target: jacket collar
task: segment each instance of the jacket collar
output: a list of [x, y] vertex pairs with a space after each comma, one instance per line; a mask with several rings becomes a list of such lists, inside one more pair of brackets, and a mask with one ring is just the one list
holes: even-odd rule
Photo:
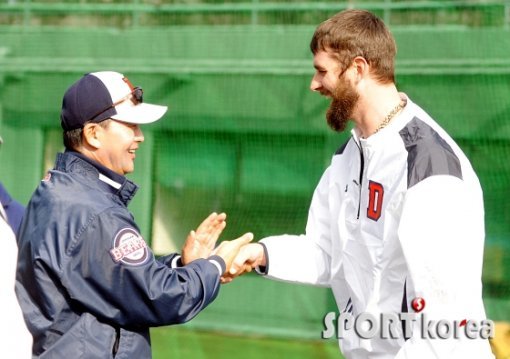
[[118, 174], [97, 162], [77, 152], [67, 150], [63, 153], [58, 153], [54, 169], [60, 171], [68, 173], [72, 172], [78, 174], [88, 181], [92, 181], [101, 189], [118, 197], [126, 206], [133, 197], [138, 189], [138, 186], [124, 176]]
[[410, 98], [404, 93], [400, 92], [401, 100], [406, 101], [406, 105], [398, 115], [385, 127], [379, 132], [370, 136], [366, 138], [361, 137], [359, 130], [355, 127], [351, 130], [351, 134], [353, 139], [360, 148], [361, 144], [364, 147], [372, 147], [385, 146], [389, 135], [390, 135], [401, 130], [401, 128], [405, 126], [405, 124], [411, 120], [410, 114], [414, 112], [414, 104]]

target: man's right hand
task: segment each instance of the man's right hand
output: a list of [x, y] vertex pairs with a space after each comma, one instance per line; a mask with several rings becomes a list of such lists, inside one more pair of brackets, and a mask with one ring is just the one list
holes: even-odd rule
[[231, 269], [232, 264], [235, 258], [236, 259], [241, 248], [244, 248], [253, 238], [253, 233], [245, 233], [244, 235], [234, 240], [221, 242], [219, 246], [214, 249], [211, 255], [217, 255], [221, 257], [224, 261], [226, 265], [226, 271], [222, 274], [224, 275], [228, 274]]
[[221, 279], [222, 283], [229, 283], [235, 278], [245, 273], [250, 272], [255, 268], [259, 266], [266, 266], [266, 261], [265, 252], [263, 246], [259, 243], [250, 243], [241, 247], [237, 255], [233, 261], [230, 267], [227, 266], [228, 269]]

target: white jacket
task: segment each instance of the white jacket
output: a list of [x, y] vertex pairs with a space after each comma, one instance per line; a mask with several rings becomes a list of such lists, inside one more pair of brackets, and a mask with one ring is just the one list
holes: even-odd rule
[[16, 239], [11, 227], [7, 224], [5, 213], [1, 204], [0, 205], [0, 240], [3, 248], [0, 252], [0, 324], [0, 358], [6, 358], [27, 359], [32, 357], [32, 337], [27, 328], [24, 320], [20, 306], [15, 293], [15, 286], [16, 266], [18, 250]]
[[[268, 255], [268, 277], [279, 280], [331, 287], [340, 313], [369, 314], [412, 312], [412, 300], [420, 296], [426, 304], [423, 311], [429, 320], [444, 320], [460, 322], [465, 319], [477, 322], [486, 319], [482, 299], [482, 286], [481, 279], [484, 243], [484, 216], [482, 192], [478, 179], [465, 155], [445, 131], [418, 106], [408, 99], [406, 107], [389, 125], [367, 139], [359, 138], [354, 129], [348, 142], [337, 151], [314, 192], [305, 234], [274, 236], [263, 239]], [[480, 339], [433, 339], [422, 333], [420, 324], [415, 322], [412, 337], [406, 340], [399, 324], [400, 334], [396, 339], [381, 339], [379, 335], [363, 340], [352, 329], [339, 340], [341, 351], [347, 359], [378, 358], [411, 358], [478, 359], [493, 358], [488, 341]]]

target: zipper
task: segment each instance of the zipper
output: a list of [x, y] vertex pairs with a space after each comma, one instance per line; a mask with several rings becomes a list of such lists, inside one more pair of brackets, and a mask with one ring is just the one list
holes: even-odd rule
[[[407, 278], [405, 278], [403, 290], [403, 296], [401, 308], [401, 313], [409, 313], [409, 311], [407, 301]], [[404, 321], [402, 319], [401, 323], [402, 327], [402, 333], [403, 331], [405, 341], [406, 341], [411, 338], [410, 337], [410, 333], [406, 333], [406, 326]]]
[[360, 142], [358, 146], [360, 153], [360, 165], [359, 184], [359, 199], [358, 204], [357, 219], [361, 218], [360, 217], [361, 202], [362, 188], [363, 179], [364, 165], [364, 156], [362, 147], [361, 142]]

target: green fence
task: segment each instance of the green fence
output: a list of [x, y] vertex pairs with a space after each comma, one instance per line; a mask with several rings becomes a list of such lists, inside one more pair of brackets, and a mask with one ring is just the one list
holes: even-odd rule
[[[126, 4], [70, 3], [68, 11], [59, 3], [23, 2], [12, 1], [0, 5], [0, 17], [6, 25], [0, 27], [0, 130], [5, 142], [0, 153], [1, 179], [14, 196], [25, 203], [62, 144], [58, 118], [62, 95], [66, 88], [85, 72], [110, 69], [124, 72], [134, 84], [141, 84], [148, 102], [167, 104], [171, 108], [164, 120], [147, 127], [133, 178], [142, 187], [131, 206], [144, 235], [158, 254], [180, 249], [186, 233], [211, 211], [227, 211], [229, 218], [224, 238], [233, 238], [249, 230], [259, 238], [271, 234], [303, 232], [312, 191], [335, 150], [347, 137], [330, 132], [323, 117], [329, 101], [307, 90], [313, 71], [308, 43], [318, 20], [354, 3], [302, 3], [294, 4], [265, 2], [185, 5], [136, 2]], [[508, 1], [460, 2], [409, 2], [359, 2], [387, 17], [398, 43], [397, 86], [430, 113], [455, 138], [471, 160], [484, 188], [487, 232], [484, 274], [484, 293], [490, 319], [510, 321], [510, 200], [510, 160], [510, 38]], [[251, 274], [223, 288], [218, 299], [188, 327], [302, 338], [320, 338], [324, 313], [336, 309], [329, 290], [268, 281]], [[85, 27], [68, 25], [82, 11], [88, 13]], [[198, 26], [205, 16], [227, 25]], [[178, 19], [183, 26], [164, 26], [162, 17]], [[431, 17], [430, 26], [416, 26], [412, 19], [422, 20]], [[276, 11], [282, 21], [269, 22]], [[281, 13], [300, 15], [291, 21]], [[243, 25], [243, 15], [255, 20]]]
[[55, 25], [66, 26], [88, 25], [126, 28], [132, 27], [188, 25], [276, 25], [317, 24], [332, 14], [345, 8], [360, 7], [373, 11], [382, 17], [388, 25], [424, 25], [439, 24], [444, 25], [459, 24], [471, 26], [510, 26], [510, 4], [508, 0], [456, 0], [452, 1], [406, 0], [352, 0], [348, 1], [324, 0], [320, 1], [286, 0], [190, 0], [186, 1], [170, 0], [71, 0], [64, 1], [53, 0], [6, 0], [5, 4], [0, 4], [1, 18], [5, 23], [27, 26]]

